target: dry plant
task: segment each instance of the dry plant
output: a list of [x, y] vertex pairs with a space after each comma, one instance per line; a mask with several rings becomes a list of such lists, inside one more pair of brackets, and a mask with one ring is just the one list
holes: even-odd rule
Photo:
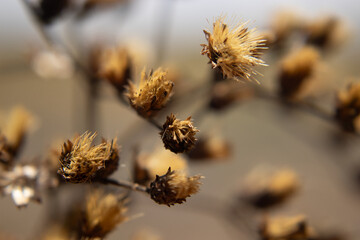
[[[73, 140], [66, 140], [55, 148], [41, 161], [24, 164], [20, 161], [19, 153], [30, 128], [31, 114], [17, 107], [10, 115], [6, 124], [0, 128], [0, 193], [11, 196], [16, 206], [25, 207], [32, 201], [40, 202], [43, 195], [54, 195], [61, 187], [71, 183], [90, 189], [85, 197], [82, 193], [80, 205], [75, 200], [63, 218], [41, 232], [42, 239], [104, 239], [120, 224], [132, 219], [128, 212], [137, 203], [130, 201], [137, 196], [132, 192], [138, 192], [157, 204], [171, 207], [191, 201], [193, 195], [202, 196], [201, 185], [205, 180], [201, 174], [191, 175], [188, 160], [200, 160], [204, 163], [227, 158], [233, 154], [231, 143], [222, 134], [213, 135], [200, 132], [197, 127], [206, 114], [220, 111], [241, 102], [255, 98], [264, 99], [321, 117], [355, 136], [360, 129], [360, 83], [354, 83], [346, 90], [339, 91], [333, 108], [335, 113], [325, 110], [308, 96], [309, 85], [324, 78], [318, 70], [328, 53], [346, 38], [340, 20], [334, 17], [312, 21], [288, 12], [279, 14], [268, 29], [260, 34], [248, 28], [249, 22], [229, 24], [223, 15], [214, 19], [211, 31], [204, 29], [206, 43], [201, 45], [201, 54], [207, 56], [212, 68], [212, 79], [193, 90], [210, 89], [204, 98], [206, 104], [192, 114], [183, 113], [197, 117], [177, 118], [173, 112], [179, 112], [177, 102], [186, 102], [189, 94], [184, 97], [174, 91], [177, 84], [181, 85], [181, 78], [176, 79], [161, 65], [148, 71], [144, 65], [140, 74], [135, 71], [133, 56], [124, 45], [107, 46], [101, 44], [87, 52], [88, 58], [80, 58], [63, 44], [64, 53], [86, 80], [88, 95], [87, 110], [88, 130], [82, 133], [75, 133]], [[251, 173], [243, 182], [242, 187], [234, 199], [234, 205], [221, 199], [219, 203], [225, 213], [220, 215], [213, 209], [206, 209], [207, 213], [222, 217], [242, 233], [247, 232], [252, 239], [279, 240], [312, 239], [344, 239], [325, 237], [312, 228], [304, 215], [289, 217], [270, 217], [274, 208], [281, 208], [301, 191], [301, 180], [293, 169], [276, 169], [272, 171], [264, 170]], [[119, 138], [97, 141], [96, 136], [101, 133], [94, 132], [94, 119], [97, 115], [94, 101], [102, 97], [99, 85], [104, 83], [112, 87], [117, 101], [158, 131], [154, 138], [162, 141], [164, 147], [145, 154], [137, 148], [134, 152], [132, 161], [132, 176], [128, 179], [115, 179], [122, 161], [120, 144], [128, 140]], [[108, 0], [86, 0], [80, 4], [72, 0], [44, 0], [34, 1], [22, 0], [40, 34], [48, 44], [51, 51], [56, 52], [57, 41], [48, 30], [54, 22], [70, 17], [78, 21], [85, 21], [88, 15], [108, 6], [127, 4], [132, 1]], [[256, 77], [259, 73], [257, 67], [269, 65], [279, 73], [277, 80], [278, 91], [266, 87]], [[262, 58], [262, 54], [270, 54], [272, 60], [266, 63]], [[215, 201], [216, 197], [203, 195], [205, 200]], [[140, 234], [133, 239], [147, 239]], [[292, 46], [293, 39], [297, 37], [296, 45]], [[230, 211], [231, 218], [224, 216]], [[164, 119], [163, 124], [159, 123], [160, 118]], [[264, 220], [255, 222], [259, 217]], [[163, 51], [159, 50], [160, 59]], [[204, 135], [198, 137], [199, 132]]]

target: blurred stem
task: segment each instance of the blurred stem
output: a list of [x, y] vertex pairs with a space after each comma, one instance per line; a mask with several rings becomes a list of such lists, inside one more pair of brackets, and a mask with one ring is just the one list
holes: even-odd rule
[[131, 190], [145, 193], [149, 194], [149, 188], [145, 187], [147, 186], [140, 185], [136, 183], [129, 182], [121, 180], [120, 181], [112, 179], [105, 179], [100, 182], [104, 184], [112, 185], [124, 188]]

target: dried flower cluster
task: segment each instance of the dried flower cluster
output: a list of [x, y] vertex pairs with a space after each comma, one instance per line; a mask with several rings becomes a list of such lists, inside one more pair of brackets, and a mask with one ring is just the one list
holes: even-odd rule
[[255, 35], [255, 30], [248, 30], [246, 23], [237, 25], [235, 28], [231, 29], [228, 25], [224, 23], [224, 17], [219, 17], [213, 24], [213, 32], [211, 33], [205, 30], [204, 31], [206, 39], [209, 43], [200, 45], [204, 48], [200, 51], [202, 55], [207, 55], [213, 68], [219, 68], [225, 77], [230, 78], [234, 78], [238, 80], [242, 79], [252, 81], [250, 80], [256, 81], [253, 76], [258, 73], [252, 68], [259, 65], [266, 65], [263, 60], [260, 59], [261, 51], [265, 50], [265, 41], [260, 37]]
[[309, 82], [314, 78], [314, 74], [319, 61], [320, 56], [318, 52], [315, 48], [309, 47], [303, 47], [303, 48], [288, 55], [283, 61], [281, 67], [279, 79], [279, 84], [280, 92], [281, 96], [285, 98], [292, 99], [297, 98], [304, 89]]
[[166, 174], [161, 176], [157, 175], [155, 180], [150, 184], [150, 195], [153, 200], [159, 204], [164, 204], [169, 206], [173, 205], [177, 203], [180, 204], [186, 201], [186, 198], [191, 196], [199, 191], [200, 180], [202, 177], [198, 175], [192, 177], [188, 177], [181, 172], [177, 171], [171, 171], [171, 168], [169, 168]]
[[165, 148], [175, 153], [180, 153], [189, 151], [194, 145], [196, 141], [195, 134], [200, 131], [194, 127], [191, 121], [191, 117], [189, 117], [185, 120], [181, 120], [177, 119], [175, 115], [171, 114], [172, 115], [168, 116], [166, 121], [163, 125], [163, 129], [160, 133]]
[[[106, 177], [115, 171], [117, 167], [117, 163], [119, 159], [118, 152], [118, 147], [116, 144], [116, 139], [112, 142], [104, 142], [96, 146], [92, 146], [92, 143], [96, 135], [86, 131], [82, 136], [78, 137], [72, 142], [69, 139], [63, 146], [63, 148], [59, 158], [61, 166], [59, 172], [64, 178], [68, 182], [76, 183], [87, 182], [97, 178]], [[105, 168], [109, 166], [109, 170]]]
[[337, 95], [337, 101], [335, 118], [343, 129], [351, 132], [355, 132], [360, 130], [360, 117], [359, 119], [360, 113], [360, 83], [356, 83], [349, 86], [348, 89], [340, 91]]
[[128, 93], [127, 91], [126, 95], [129, 99], [131, 106], [136, 110], [138, 114], [145, 118], [149, 118], [153, 116], [160, 110], [165, 107], [166, 103], [168, 102], [172, 94], [172, 90], [174, 85], [172, 81], [168, 80], [166, 76], [168, 74], [160, 68], [154, 71], [150, 71], [147, 75], [144, 68], [142, 72], [138, 89], [131, 81], [129, 84]]
[[293, 171], [286, 169], [272, 173], [267, 170], [257, 170], [251, 173], [246, 180], [243, 188], [242, 197], [246, 202], [248, 202], [257, 208], [266, 208], [274, 206], [284, 202], [298, 190], [299, 184], [298, 179], [296, 175]]
[[301, 215], [296, 216], [288, 217], [277, 217], [266, 219], [261, 227], [260, 232], [263, 240], [294, 240], [313, 239], [314, 234], [313, 230], [309, 226], [305, 216]]
[[98, 74], [101, 79], [104, 79], [113, 85], [119, 93], [123, 92], [128, 82], [131, 77], [132, 65], [131, 66], [130, 56], [128, 52], [125, 48], [121, 47], [111, 48], [102, 50], [96, 60], [96, 67]]
[[125, 206], [127, 201], [126, 198], [122, 198], [111, 193], [106, 194], [100, 190], [95, 190], [87, 197], [86, 201], [85, 210], [81, 227], [81, 237], [87, 239], [102, 239], [110, 232], [119, 224], [127, 220], [127, 218], [124, 214], [126, 213], [127, 209]]
[[196, 143], [194, 148], [189, 152], [188, 151], [188, 156], [192, 159], [204, 160], [219, 159], [223, 159], [229, 157], [231, 150], [230, 144], [224, 139], [220, 136], [207, 136], [209, 137], [204, 137], [199, 139]]

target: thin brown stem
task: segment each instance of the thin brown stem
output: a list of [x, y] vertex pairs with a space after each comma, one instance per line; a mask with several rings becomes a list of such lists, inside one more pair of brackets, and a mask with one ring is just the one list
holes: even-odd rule
[[137, 184], [137, 183], [130, 182], [122, 180], [106, 179], [105, 179], [101, 181], [101, 183], [106, 184], [112, 185], [124, 188], [131, 190], [145, 193], [149, 194], [149, 188], [145, 186]]

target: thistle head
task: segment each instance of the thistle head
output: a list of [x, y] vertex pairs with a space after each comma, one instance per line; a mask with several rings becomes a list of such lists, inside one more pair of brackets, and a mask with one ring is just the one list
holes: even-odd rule
[[250, 81], [256, 81], [254, 77], [257, 73], [253, 68], [259, 65], [266, 65], [264, 61], [259, 58], [263, 50], [266, 49], [264, 40], [260, 37], [255, 35], [255, 30], [250, 30], [246, 27], [246, 23], [240, 24], [233, 28], [224, 23], [224, 17], [219, 17], [213, 24], [213, 32], [211, 33], [208, 31], [204, 30], [205, 36], [208, 43], [200, 45], [203, 47], [201, 54], [208, 56], [208, 57], [213, 68], [219, 68], [226, 78], [234, 78], [238, 80], [242, 79]]
[[195, 134], [200, 131], [194, 127], [191, 121], [191, 117], [189, 117], [185, 120], [181, 120], [177, 119], [175, 115], [171, 114], [172, 115], [168, 116], [166, 122], [163, 124], [163, 128], [160, 134], [164, 144], [164, 147], [175, 153], [180, 153], [189, 151], [195, 144], [196, 141]]
[[177, 203], [180, 204], [186, 201], [186, 197], [187, 198], [199, 191], [200, 180], [202, 177], [198, 175], [192, 177], [188, 177], [180, 171], [171, 171], [171, 168], [169, 168], [166, 174], [161, 176], [157, 175], [155, 180], [150, 184], [150, 188], [149, 192], [152, 199], [159, 204], [164, 204], [169, 206], [173, 205]]
[[129, 100], [132, 107], [136, 110], [138, 114], [145, 118], [149, 118], [153, 116], [160, 110], [165, 107], [166, 104], [169, 100], [172, 94], [172, 90], [174, 85], [172, 81], [168, 80], [167, 73], [160, 68], [147, 74], [145, 69], [145, 67], [141, 73], [141, 77], [140, 82], [137, 88], [131, 81], [129, 84], [128, 90], [126, 94]]

